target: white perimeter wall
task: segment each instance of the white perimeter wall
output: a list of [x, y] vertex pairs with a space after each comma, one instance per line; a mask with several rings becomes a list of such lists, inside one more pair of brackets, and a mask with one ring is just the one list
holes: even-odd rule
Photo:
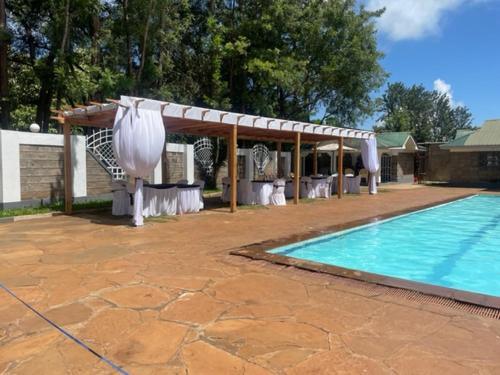
[[[40, 134], [25, 132], [0, 130], [0, 202], [7, 203], [21, 201], [20, 160], [20, 145], [55, 146], [63, 146], [63, 135], [55, 134]], [[83, 197], [87, 195], [86, 164], [85, 136], [71, 136], [72, 148], [72, 153], [73, 193], [74, 197]]]

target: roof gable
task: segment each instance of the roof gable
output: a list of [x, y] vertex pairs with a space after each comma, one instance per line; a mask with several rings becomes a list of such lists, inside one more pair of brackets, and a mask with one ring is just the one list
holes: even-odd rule
[[376, 134], [377, 143], [379, 148], [404, 148], [409, 138], [412, 138], [410, 132], [386, 132], [384, 133], [380, 133]]

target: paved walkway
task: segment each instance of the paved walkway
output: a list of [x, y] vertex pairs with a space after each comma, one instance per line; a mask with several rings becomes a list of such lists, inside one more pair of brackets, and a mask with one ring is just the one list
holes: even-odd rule
[[[0, 281], [25, 302], [94, 350], [131, 374], [493, 374], [500, 374], [500, 321], [481, 317], [427, 303], [419, 303], [379, 293], [364, 284], [351, 284], [332, 277], [277, 266], [228, 255], [229, 249], [251, 243], [321, 228], [455, 197], [473, 190], [430, 187], [420, 189], [391, 191], [374, 196], [363, 195], [268, 209], [247, 209], [231, 214], [218, 210], [178, 218], [148, 222], [144, 228], [137, 229], [123, 225], [123, 221], [100, 215], [66, 216], [0, 225]], [[0, 374], [101, 374], [114, 373], [109, 365], [62, 334], [10, 295], [0, 289]]]

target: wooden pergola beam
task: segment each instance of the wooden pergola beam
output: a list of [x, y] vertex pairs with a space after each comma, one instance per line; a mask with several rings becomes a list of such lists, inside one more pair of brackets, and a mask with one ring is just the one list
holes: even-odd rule
[[71, 214], [72, 212], [73, 191], [72, 184], [73, 180], [72, 176], [72, 172], [71, 141], [71, 124], [65, 122], [63, 125], [64, 149], [64, 190], [65, 194], [64, 199], [64, 210], [66, 214]]
[[294, 162], [294, 204], [299, 204], [300, 185], [300, 181], [301, 173], [300, 169], [301, 153], [301, 133], [296, 131], [295, 135], [295, 139]]
[[339, 145], [338, 150], [338, 154], [337, 181], [337, 194], [339, 199], [341, 199], [343, 195], [343, 156], [344, 152], [343, 147], [343, 137], [340, 137], [338, 143]]
[[230, 163], [229, 167], [231, 183], [230, 181], [230, 211], [235, 212], [237, 208], [237, 165], [238, 167], [237, 158], [237, 148], [238, 128], [235, 124], [231, 129], [229, 140], [229, 159]]

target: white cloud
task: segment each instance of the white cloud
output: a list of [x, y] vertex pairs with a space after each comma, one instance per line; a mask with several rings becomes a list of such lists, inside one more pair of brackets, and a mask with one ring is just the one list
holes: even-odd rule
[[451, 85], [447, 83], [443, 80], [439, 78], [433, 82], [433, 86], [434, 90], [438, 92], [447, 96], [449, 97], [450, 103], [453, 107], [459, 106], [463, 106], [463, 102], [455, 102], [453, 98], [453, 93]]
[[378, 26], [379, 30], [385, 33], [393, 40], [397, 41], [407, 39], [417, 39], [438, 33], [440, 29], [440, 24], [445, 13], [454, 9], [466, 3], [475, 3], [479, 0], [366, 0], [367, 9], [372, 10], [386, 8], [385, 12], [378, 21]]

